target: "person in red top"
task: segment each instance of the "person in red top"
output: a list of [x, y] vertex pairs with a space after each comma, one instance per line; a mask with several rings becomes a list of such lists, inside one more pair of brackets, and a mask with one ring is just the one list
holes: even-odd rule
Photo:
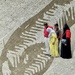
[[48, 33], [47, 28], [52, 28], [52, 29], [54, 28], [46, 23], [44, 23], [44, 39], [45, 43], [46, 53], [48, 55], [50, 55], [49, 44], [49, 39], [48, 41], [49, 37], [48, 39], [49, 31]]
[[71, 52], [71, 39], [70, 41], [71, 37], [71, 32], [69, 27], [66, 23], [63, 27], [63, 32], [61, 44], [61, 57], [64, 58], [68, 59], [72, 57]]

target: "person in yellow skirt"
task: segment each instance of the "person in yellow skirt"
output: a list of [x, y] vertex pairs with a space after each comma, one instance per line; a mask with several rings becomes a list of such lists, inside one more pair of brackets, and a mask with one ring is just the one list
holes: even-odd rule
[[56, 34], [54, 30], [50, 28], [47, 28], [47, 30], [49, 33], [48, 38], [49, 36], [49, 43], [50, 51], [50, 55], [53, 57], [58, 57], [59, 56], [58, 49], [58, 39]]

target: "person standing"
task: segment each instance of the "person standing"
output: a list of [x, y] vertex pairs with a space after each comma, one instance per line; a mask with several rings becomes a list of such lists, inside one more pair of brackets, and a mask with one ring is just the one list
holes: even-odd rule
[[50, 55], [49, 46], [48, 39], [49, 31], [48, 33], [47, 28], [52, 28], [52, 29], [54, 28], [46, 23], [44, 23], [44, 38], [46, 51], [46, 54]]
[[61, 31], [59, 29], [58, 24], [55, 24], [54, 26], [56, 34], [57, 34], [58, 41], [58, 45], [60, 43], [61, 35]]
[[67, 59], [72, 58], [71, 51], [71, 39], [70, 41], [71, 37], [71, 32], [69, 27], [66, 23], [63, 27], [63, 33], [61, 43], [61, 56], [62, 58], [66, 58]]
[[57, 34], [58, 42], [58, 51], [61, 55], [60, 50], [61, 50], [59, 46], [60, 46], [61, 34], [61, 30], [59, 28], [57, 22], [54, 26], [56, 34]]
[[58, 39], [56, 33], [53, 29], [49, 28], [47, 28], [48, 33], [49, 31], [49, 36], [47, 37], [51, 38], [49, 40], [50, 52], [51, 56], [54, 57], [58, 57], [59, 56], [58, 49]]

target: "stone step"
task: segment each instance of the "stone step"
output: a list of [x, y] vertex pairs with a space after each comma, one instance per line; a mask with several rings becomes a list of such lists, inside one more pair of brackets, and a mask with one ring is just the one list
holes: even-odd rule
[[41, 31], [41, 28], [36, 27], [32, 27], [30, 28], [37, 31]]
[[38, 21], [36, 21], [36, 24], [41, 25], [42, 25], [44, 24]]
[[20, 37], [20, 38], [27, 39], [34, 41], [37, 39], [35, 38], [28, 37], [20, 36]]
[[35, 36], [37, 35], [34, 33], [25, 31], [24, 33], [27, 34]]
[[36, 38], [36, 36], [33, 36], [29, 34], [26, 34], [22, 32], [22, 36], [23, 35], [26, 37]]
[[49, 22], [46, 20], [42, 19], [38, 19], [38, 21], [44, 23]]
[[39, 72], [38, 71], [37, 67], [31, 66], [28, 67], [31, 68], [35, 70], [35, 72]]

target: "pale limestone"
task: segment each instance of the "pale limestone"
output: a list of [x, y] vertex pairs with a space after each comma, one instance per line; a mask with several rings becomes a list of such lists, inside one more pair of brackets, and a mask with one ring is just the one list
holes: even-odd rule
[[0, 0], [0, 15], [1, 13], [0, 18], [0, 55], [1, 57], [2, 50], [4, 47], [4, 46], [8, 40], [9, 38], [15, 30], [19, 27], [26, 21], [41, 11], [44, 7], [48, 5], [52, 0]]

